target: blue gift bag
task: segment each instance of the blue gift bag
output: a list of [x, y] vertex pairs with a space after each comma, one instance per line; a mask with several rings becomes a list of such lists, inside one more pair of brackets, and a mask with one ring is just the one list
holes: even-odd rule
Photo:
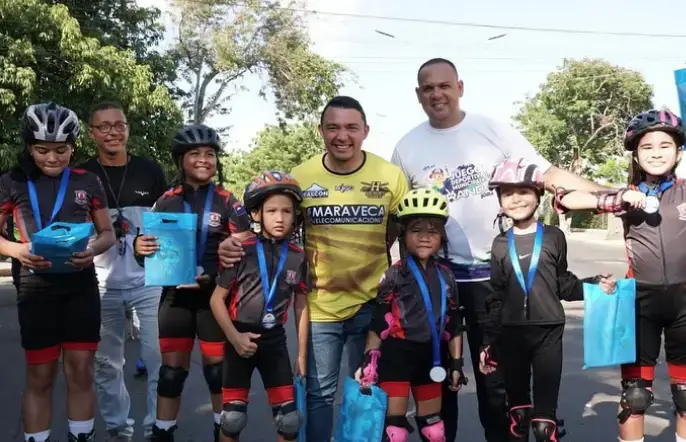
[[143, 212], [143, 234], [157, 236], [159, 248], [156, 253], [144, 258], [145, 272], [145, 283], [146, 287], [155, 286], [173, 286], [196, 283], [197, 269], [196, 244], [197, 214], [150, 212]]
[[682, 69], [675, 71], [675, 80], [680, 107], [680, 112], [682, 120], [686, 117], [686, 69]]
[[626, 363], [634, 363], [636, 359], [636, 339], [635, 335], [636, 323], [635, 303], [636, 295], [636, 279], [622, 279], [617, 281], [617, 288], [615, 292], [609, 295], [602, 290], [599, 285], [584, 283], [584, 368], [615, 366]]
[[361, 390], [358, 382], [348, 376], [344, 382], [343, 397], [334, 440], [336, 442], [381, 442], [383, 434], [388, 400], [386, 393], [377, 386], [373, 386], [369, 389]]
[[297, 442], [306, 442], [307, 409], [306, 404], [306, 393], [305, 378], [296, 375], [294, 383], [295, 395], [296, 406], [302, 417], [302, 424], [300, 430], [298, 434]]
[[37, 273], [63, 273], [74, 272], [82, 270], [65, 263], [74, 253], [85, 251], [88, 245], [89, 239], [95, 229], [91, 222], [83, 223], [73, 223], [55, 222], [31, 236], [31, 253], [41, 256], [52, 263], [51, 268], [42, 270], [32, 270]]

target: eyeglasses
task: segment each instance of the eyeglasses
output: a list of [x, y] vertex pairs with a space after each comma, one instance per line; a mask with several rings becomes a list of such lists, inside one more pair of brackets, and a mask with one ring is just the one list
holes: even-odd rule
[[128, 123], [124, 122], [116, 122], [115, 124], [105, 123], [98, 125], [92, 125], [91, 127], [97, 129], [100, 133], [106, 134], [110, 132], [113, 127], [116, 131], [120, 132], [124, 132], [128, 127]]

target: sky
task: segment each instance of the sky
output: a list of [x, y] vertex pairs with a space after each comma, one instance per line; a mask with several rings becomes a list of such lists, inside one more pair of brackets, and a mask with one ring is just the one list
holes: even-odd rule
[[[397, 141], [408, 131], [426, 119], [414, 93], [417, 69], [422, 62], [434, 57], [448, 58], [455, 63], [466, 86], [461, 108], [512, 123], [511, 118], [518, 110], [517, 102], [535, 94], [548, 73], [556, 70], [564, 58], [603, 58], [612, 63], [639, 71], [654, 88], [654, 104], [658, 107], [665, 105], [678, 113], [678, 103], [673, 70], [686, 68], [686, 56], [683, 52], [686, 35], [681, 17], [686, 17], [686, 2], [671, 2], [668, 11], [641, 0], [577, 0], [573, 2], [542, 0], [494, 0], [484, 1], [442, 0], [309, 0], [305, 8], [321, 12], [305, 15], [316, 53], [342, 64], [354, 75], [340, 92], [358, 99], [366, 111], [371, 130], [364, 148], [389, 159]], [[259, 78], [248, 77], [241, 84], [247, 88], [231, 100], [232, 113], [226, 116], [211, 119], [206, 123], [232, 127], [226, 149], [247, 149], [263, 125], [276, 122], [274, 104], [257, 96], [261, 82]], [[679, 35], [684, 37], [610, 36], [484, 28], [372, 18], [353, 17], [335, 14], [347, 14], [507, 26], [583, 30], [608, 32]], [[169, 12], [167, 0], [137, 0], [140, 4], [153, 5]], [[173, 20], [168, 13], [166, 20], [168, 26], [167, 45], [175, 38]], [[376, 30], [391, 34], [394, 38], [378, 34]], [[506, 36], [493, 40], [488, 39], [502, 34]]]

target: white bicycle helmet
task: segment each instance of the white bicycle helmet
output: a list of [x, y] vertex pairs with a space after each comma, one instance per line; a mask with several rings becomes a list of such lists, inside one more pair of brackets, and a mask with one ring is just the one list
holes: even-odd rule
[[65, 107], [60, 106], [55, 103], [47, 103], [35, 104], [28, 107], [23, 116], [21, 122], [21, 135], [25, 143], [30, 144], [37, 142], [66, 142], [71, 143], [75, 142], [79, 135], [80, 131], [79, 121], [75, 112]]

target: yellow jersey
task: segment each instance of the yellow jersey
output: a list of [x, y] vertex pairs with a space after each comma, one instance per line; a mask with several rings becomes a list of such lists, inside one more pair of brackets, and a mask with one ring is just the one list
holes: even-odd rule
[[365, 161], [358, 170], [347, 174], [334, 173], [325, 167], [322, 155], [314, 157], [293, 169], [291, 173], [298, 181], [303, 191], [304, 241], [310, 272], [310, 286], [309, 307], [311, 320], [319, 322], [334, 322], [348, 319], [358, 312], [361, 305], [375, 298], [378, 282], [388, 267], [389, 261], [386, 243], [389, 216], [395, 213], [401, 199], [408, 191], [407, 181], [400, 168], [376, 155], [365, 151]]

